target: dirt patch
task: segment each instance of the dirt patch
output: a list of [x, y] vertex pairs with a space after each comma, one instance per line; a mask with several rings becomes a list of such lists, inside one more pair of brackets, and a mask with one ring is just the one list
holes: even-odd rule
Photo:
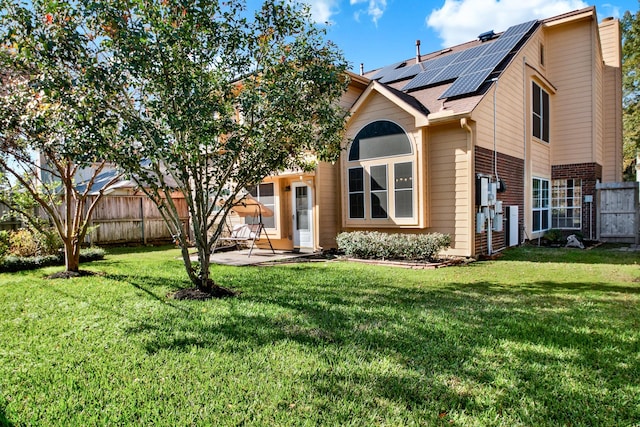
[[80, 277], [93, 276], [97, 274], [97, 273], [90, 271], [83, 270], [79, 270], [78, 272], [69, 271], [65, 271], [59, 272], [46, 276], [46, 279], [68, 279]]
[[169, 298], [180, 300], [206, 300], [214, 298], [222, 298], [235, 297], [241, 293], [212, 283], [209, 290], [201, 289], [197, 287], [182, 289], [174, 293], [168, 295]]

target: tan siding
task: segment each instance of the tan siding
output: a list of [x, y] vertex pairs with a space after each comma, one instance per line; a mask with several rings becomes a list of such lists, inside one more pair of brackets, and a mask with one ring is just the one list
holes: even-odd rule
[[451, 235], [452, 243], [448, 254], [465, 256], [470, 255], [472, 250], [470, 242], [469, 229], [469, 223], [472, 209], [468, 175], [469, 171], [467, 144], [468, 133], [459, 126], [443, 126], [429, 129], [429, 164], [428, 168], [430, 172], [430, 225], [429, 232], [439, 232]]
[[546, 177], [550, 176], [551, 172], [550, 155], [550, 148], [549, 144], [537, 142], [534, 142], [531, 147], [531, 173], [536, 176], [542, 176]]
[[348, 90], [345, 92], [340, 101], [340, 105], [344, 110], [349, 110], [356, 101], [362, 92], [361, 90], [356, 88], [352, 86], [349, 86]]
[[[393, 228], [401, 227], [424, 227], [427, 215], [425, 211], [425, 200], [428, 196], [425, 191], [425, 177], [427, 173], [424, 169], [424, 164], [422, 160], [425, 156], [422, 141], [422, 130], [415, 128], [415, 118], [379, 93], [375, 92], [360, 106], [358, 114], [354, 115], [349, 122], [346, 134], [347, 140], [352, 140], [365, 125], [377, 120], [388, 120], [396, 123], [404, 129], [412, 145], [414, 151], [411, 159], [417, 167], [416, 191], [418, 211], [416, 221], [406, 223], [380, 222], [374, 226]], [[342, 184], [341, 197], [342, 205], [347, 206], [347, 195], [346, 184]], [[342, 167], [341, 171], [342, 183], [346, 182], [344, 175], [347, 166], [345, 157], [348, 152], [342, 158]], [[348, 227], [347, 208], [342, 211], [342, 223], [344, 227]], [[350, 224], [354, 226], [360, 226], [363, 224]], [[369, 224], [374, 224], [374, 221], [369, 221]], [[390, 195], [390, 204], [393, 196]]]
[[551, 153], [554, 164], [586, 163], [594, 161], [595, 151], [593, 144], [597, 130], [594, 125], [595, 113], [594, 109], [593, 68], [594, 61], [592, 23], [590, 19], [550, 28], [546, 33], [548, 58], [546, 76], [558, 91], [551, 98]]
[[[528, 78], [523, 84], [523, 59], [526, 58], [526, 62], [537, 69], [545, 70], [539, 63], [540, 49], [540, 44], [544, 44], [543, 32], [538, 31], [521, 51], [511, 62], [500, 78], [499, 83], [489, 90], [474, 112], [472, 117], [479, 125], [477, 129], [477, 145], [490, 150], [494, 149], [494, 135], [493, 131], [494, 113], [494, 91], [497, 85], [495, 113], [496, 117], [496, 132], [495, 137], [497, 150], [512, 157], [523, 158], [524, 154], [524, 140], [525, 136], [524, 121], [525, 115], [524, 108], [527, 108], [526, 120], [529, 121], [529, 105], [530, 101], [529, 88], [530, 82]], [[527, 132], [530, 133], [530, 125]]]
[[603, 100], [605, 106], [603, 116], [603, 148], [604, 152], [603, 169], [603, 182], [616, 182], [622, 180], [622, 92], [620, 29], [619, 21], [611, 19], [602, 22], [599, 27], [604, 61]]
[[338, 166], [323, 162], [318, 167], [316, 177], [316, 198], [315, 202], [316, 206], [315, 213], [318, 225], [316, 235], [316, 240], [323, 249], [336, 248], [335, 236], [339, 233], [339, 222], [340, 214], [339, 210], [338, 181]]
[[370, 122], [377, 120], [387, 120], [394, 121], [405, 129], [414, 143], [417, 141], [418, 132], [414, 129], [415, 120], [408, 114], [396, 105], [389, 101], [378, 93], [374, 93], [360, 108], [361, 113], [355, 116], [349, 123], [347, 135], [349, 139], [353, 139], [360, 129]]

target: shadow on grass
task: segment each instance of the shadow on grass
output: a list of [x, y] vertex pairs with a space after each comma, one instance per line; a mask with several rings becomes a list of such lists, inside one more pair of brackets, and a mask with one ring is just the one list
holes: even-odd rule
[[[327, 364], [346, 363], [340, 360], [354, 356], [360, 366], [357, 373], [342, 374], [339, 369], [319, 369], [313, 373], [312, 383], [319, 394], [326, 396], [351, 396], [359, 384], [366, 384], [368, 394], [400, 403], [408, 408], [418, 406], [427, 399], [438, 400], [444, 407], [474, 412], [504, 406], [517, 410], [522, 401], [548, 408], [550, 420], [566, 420], [565, 414], [580, 413], [583, 404], [600, 405], [602, 400], [616, 408], [617, 391], [632, 386], [640, 374], [640, 365], [629, 358], [639, 351], [638, 341], [617, 333], [621, 325], [629, 325], [639, 309], [632, 304], [612, 298], [587, 295], [595, 292], [638, 294], [639, 288], [611, 286], [603, 283], [570, 283], [538, 282], [512, 289], [491, 282], [450, 284], [433, 288], [403, 287], [387, 283], [394, 273], [351, 272], [348, 286], [343, 283], [341, 270], [320, 272], [316, 266], [301, 265], [282, 271], [278, 269], [249, 269], [236, 273], [237, 287], [245, 292], [240, 298], [225, 302], [230, 309], [212, 319], [177, 310], [154, 319], [145, 319], [129, 333], [141, 333], [154, 329], [153, 338], [144, 345], [151, 355], [164, 350], [189, 351], [195, 347], [221, 352], [243, 354], [279, 343], [294, 342], [312, 351], [327, 354]], [[401, 373], [382, 373], [372, 367], [385, 358], [401, 368]], [[577, 371], [588, 378], [578, 387], [562, 377], [568, 372]], [[482, 403], [479, 392], [502, 388], [490, 403]], [[621, 409], [628, 415], [640, 416], [630, 403]], [[591, 390], [595, 383], [607, 396], [595, 396]], [[510, 385], [495, 385], [506, 379]], [[146, 277], [141, 283], [149, 284]]]
[[7, 417], [5, 412], [4, 405], [0, 405], [0, 427], [13, 427], [14, 425]]
[[153, 299], [163, 304], [182, 311], [187, 312], [189, 311], [184, 308], [173, 304], [167, 296], [159, 296], [152, 288], [159, 288], [170, 289], [172, 292], [189, 286], [189, 283], [184, 281], [177, 281], [173, 279], [161, 278], [150, 276], [134, 276], [115, 274], [108, 274], [104, 277], [115, 281], [129, 284]]

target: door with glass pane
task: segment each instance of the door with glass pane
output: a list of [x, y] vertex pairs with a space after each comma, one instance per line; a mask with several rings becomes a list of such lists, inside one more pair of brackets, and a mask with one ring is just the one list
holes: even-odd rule
[[292, 193], [293, 199], [292, 203], [293, 209], [293, 238], [294, 248], [305, 248], [314, 249], [312, 206], [312, 196], [310, 187], [303, 183], [294, 183], [292, 186]]

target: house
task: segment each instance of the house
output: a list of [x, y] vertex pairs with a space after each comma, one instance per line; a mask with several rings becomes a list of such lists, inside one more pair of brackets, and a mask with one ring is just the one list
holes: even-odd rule
[[274, 246], [281, 249], [307, 248], [316, 250], [335, 247], [335, 236], [342, 231], [367, 230], [414, 233], [443, 232], [451, 235], [452, 243], [448, 255], [473, 256], [492, 253], [525, 240], [536, 239], [550, 229], [560, 229], [567, 233], [580, 233], [587, 239], [596, 237], [596, 183], [622, 181], [621, 38], [619, 20], [607, 18], [598, 23], [595, 6], [545, 19], [514, 25], [502, 33], [484, 32], [477, 40], [424, 55], [417, 49], [416, 57], [361, 75], [351, 74], [351, 84], [341, 103], [349, 111], [343, 155], [337, 164], [320, 163], [313, 174], [293, 172], [269, 177], [252, 190], [252, 195], [276, 212], [267, 228]]

